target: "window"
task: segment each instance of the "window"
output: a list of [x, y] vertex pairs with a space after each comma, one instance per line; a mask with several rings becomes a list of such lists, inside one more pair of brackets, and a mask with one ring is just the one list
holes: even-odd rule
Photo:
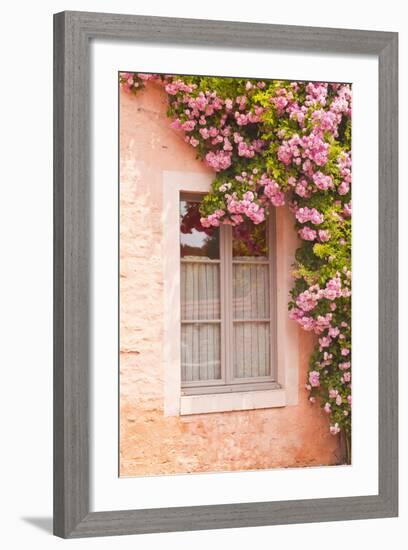
[[[287, 303], [293, 282], [291, 272], [298, 240], [290, 211], [285, 207], [274, 210], [261, 239], [259, 234], [253, 235], [254, 225], [233, 230], [230, 226], [214, 229], [210, 235], [200, 227], [198, 205], [203, 195], [210, 191], [213, 178], [212, 173], [181, 171], [164, 171], [162, 179], [163, 205], [162, 227], [163, 295], [163, 404], [165, 416], [189, 415], [292, 406], [299, 402], [299, 371], [301, 360], [298, 325], [288, 318]], [[257, 328], [256, 320], [263, 327], [270, 344], [266, 373], [258, 368], [262, 361], [254, 358], [265, 357], [268, 351], [261, 355], [261, 327]], [[269, 294], [269, 315], [261, 307], [260, 289]], [[269, 288], [266, 283], [260, 288], [260, 273], [267, 273]], [[234, 347], [234, 329], [236, 342], [241, 342], [241, 346]], [[187, 275], [194, 281], [194, 287], [187, 281]], [[247, 272], [240, 278], [238, 274], [240, 269]], [[189, 299], [186, 294], [189, 289], [194, 291]], [[236, 308], [234, 312], [234, 273]], [[252, 335], [252, 331], [259, 336], [256, 340]], [[244, 236], [236, 234], [245, 230]], [[245, 250], [241, 243], [247, 241]]]
[[276, 361], [276, 316], [274, 217], [258, 225], [246, 222], [236, 227], [203, 228], [200, 223], [199, 205], [201, 198], [200, 194], [182, 193], [180, 197], [180, 261], [181, 343], [181, 395], [192, 395], [260, 390], [278, 388]]

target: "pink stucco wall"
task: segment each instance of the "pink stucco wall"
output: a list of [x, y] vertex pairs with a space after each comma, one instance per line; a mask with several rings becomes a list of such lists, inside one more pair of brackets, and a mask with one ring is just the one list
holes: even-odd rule
[[171, 170], [210, 173], [209, 169], [195, 158], [195, 151], [170, 127], [166, 114], [166, 96], [155, 84], [148, 84], [146, 89], [135, 96], [121, 92], [120, 97], [120, 474], [124, 476], [305, 466], [339, 463], [340, 455], [337, 439], [329, 434], [326, 415], [317, 407], [309, 404], [304, 386], [308, 356], [313, 344], [313, 336], [299, 329], [299, 405], [281, 408], [168, 417], [163, 416], [164, 381], [162, 347], [163, 321], [163, 279], [162, 214], [162, 170]]

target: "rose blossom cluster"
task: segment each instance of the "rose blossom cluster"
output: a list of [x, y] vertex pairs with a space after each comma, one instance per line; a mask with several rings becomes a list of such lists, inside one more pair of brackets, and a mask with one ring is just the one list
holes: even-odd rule
[[[335, 301], [340, 298], [347, 299], [350, 297], [350, 281], [348, 277], [343, 280], [338, 272], [336, 276], [327, 281], [322, 289], [319, 284], [313, 285], [297, 295], [289, 315], [291, 319], [296, 321], [308, 330], [312, 330], [318, 335], [327, 330], [327, 334], [328, 338], [334, 338], [341, 337], [341, 328], [331, 325], [330, 323], [337, 308]], [[310, 317], [310, 312], [315, 309], [323, 299], [326, 311], [325, 315], [319, 314], [314, 317]]]
[[[304, 161], [309, 160], [319, 167], [325, 165], [328, 160], [328, 155], [329, 145], [324, 139], [320, 131], [312, 131], [311, 133], [303, 136], [296, 134], [289, 139], [283, 141], [278, 150], [278, 159], [286, 166], [293, 164], [300, 167]], [[310, 163], [306, 163], [303, 168], [306, 173], [310, 174]]]
[[[218, 192], [223, 195], [224, 212], [223, 216], [219, 216], [220, 209], [201, 219], [203, 226], [208, 227], [212, 225], [218, 225], [219, 220], [223, 223], [233, 225], [239, 225], [247, 218], [256, 224], [263, 222], [267, 214], [268, 208], [272, 205], [276, 207], [281, 206], [285, 204], [285, 194], [275, 180], [271, 178], [265, 173], [259, 174], [258, 169], [254, 169], [249, 173], [244, 171], [234, 177], [234, 181], [224, 183], [218, 187]], [[233, 189], [238, 187], [247, 190], [240, 193], [241, 197], [239, 199], [238, 193]]]
[[226, 201], [226, 210], [218, 209], [213, 213], [206, 217], [201, 217], [201, 223], [203, 227], [218, 226], [220, 222], [232, 225], [239, 225], [244, 221], [245, 217], [252, 221], [256, 225], [265, 220], [265, 209], [255, 193], [251, 191], [246, 191], [240, 199], [236, 192], [228, 192], [231, 187], [230, 182], [222, 186]]
[[228, 211], [232, 214], [232, 218], [235, 223], [242, 223], [244, 214], [255, 224], [259, 224], [265, 220], [265, 209], [256, 202], [254, 200], [255, 196], [253, 192], [247, 191], [241, 200], [239, 200], [234, 192], [228, 199], [227, 205]]
[[250, 98], [266, 85], [262, 82], [247, 82], [242, 93], [234, 97], [221, 97], [216, 91], [206, 90], [198, 90], [192, 85], [186, 85], [180, 80], [175, 80], [166, 84], [165, 88], [170, 97], [170, 104], [175, 116], [172, 127], [184, 131], [186, 141], [195, 147], [202, 143], [206, 151], [202, 158], [214, 171], [219, 172], [226, 170], [231, 166], [235, 158], [252, 159], [261, 152], [264, 146], [264, 142], [257, 131], [264, 109], [261, 105], [252, 102]]
[[324, 243], [330, 240], [331, 236], [330, 231], [327, 229], [312, 227], [315, 226], [320, 226], [324, 221], [324, 215], [315, 208], [303, 207], [299, 207], [296, 202], [291, 204], [291, 208], [299, 225], [304, 225], [297, 231], [300, 238], [306, 241], [317, 241], [321, 243]]
[[313, 225], [319, 225], [324, 221], [324, 216], [314, 208], [302, 207], [297, 209], [296, 208], [295, 216], [298, 221], [303, 224], [310, 221]]
[[264, 188], [264, 195], [269, 199], [273, 206], [277, 207], [285, 205], [285, 194], [282, 192], [280, 187], [276, 181], [267, 177], [265, 173], [260, 181]]
[[162, 83], [168, 96], [172, 127], [183, 135], [187, 143], [196, 149], [197, 154], [216, 174], [212, 191], [201, 203], [201, 224], [207, 228], [228, 224], [236, 226], [249, 220], [256, 224], [263, 221], [271, 208], [281, 206], [288, 201], [301, 241], [296, 256], [290, 315], [302, 328], [315, 334], [316, 345], [311, 356], [306, 386], [311, 404], [318, 401], [330, 419], [329, 431], [334, 435], [341, 432], [350, 439], [351, 397], [351, 201], [350, 197], [351, 185], [350, 123], [352, 94], [350, 85], [315, 82], [284, 82], [229, 79], [191, 78], [121, 73], [121, 84], [126, 91], [134, 91], [150, 80]]
[[[288, 116], [289, 120], [296, 120], [299, 125], [299, 129], [305, 131], [305, 120], [309, 120], [312, 130], [307, 134], [297, 133], [287, 136], [287, 130], [281, 130], [281, 143], [277, 152], [278, 159], [289, 168], [296, 165], [298, 173], [298, 180], [294, 182], [295, 192], [298, 196], [307, 198], [313, 193], [321, 191], [334, 190], [335, 186], [333, 179], [330, 174], [326, 173], [325, 168], [329, 160], [330, 144], [326, 139], [327, 134], [336, 139], [339, 135], [339, 127], [344, 117], [351, 117], [351, 88], [347, 85], [329, 85], [325, 83], [310, 83], [305, 86], [306, 99], [301, 107], [293, 94], [293, 89], [299, 88], [299, 84], [293, 82], [290, 91], [280, 89], [271, 101], [276, 107], [278, 117]], [[342, 179], [336, 184], [337, 194], [342, 195], [347, 195], [350, 189], [351, 179], [351, 158], [349, 152], [343, 151], [338, 162], [339, 174]], [[306, 240], [311, 240], [312, 233], [304, 231]], [[331, 97], [334, 90], [336, 95]]]
[[225, 151], [219, 151], [215, 152], [211, 151], [206, 154], [205, 159], [208, 165], [213, 168], [217, 172], [229, 168], [231, 164], [231, 154]]
[[290, 318], [300, 324], [303, 329], [314, 332], [318, 339], [318, 347], [313, 354], [306, 388], [310, 393], [310, 403], [315, 402], [316, 391], [321, 396], [323, 408], [330, 416], [335, 418], [337, 422], [331, 423], [331, 434], [336, 435], [339, 431], [334, 425], [342, 425], [347, 417], [349, 421], [351, 402], [351, 391], [350, 330], [350, 322], [340, 321], [344, 316], [344, 308], [349, 309], [351, 271], [337, 273], [322, 287], [318, 284], [312, 285], [296, 296], [290, 314]]

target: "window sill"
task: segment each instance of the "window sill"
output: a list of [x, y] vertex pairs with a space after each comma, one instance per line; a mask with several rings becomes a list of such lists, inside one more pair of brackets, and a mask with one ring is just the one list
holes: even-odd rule
[[286, 405], [286, 393], [284, 389], [272, 389], [266, 390], [209, 394], [181, 396], [180, 401], [180, 415], [187, 415], [209, 413], [235, 411], [256, 409], [282, 407]]

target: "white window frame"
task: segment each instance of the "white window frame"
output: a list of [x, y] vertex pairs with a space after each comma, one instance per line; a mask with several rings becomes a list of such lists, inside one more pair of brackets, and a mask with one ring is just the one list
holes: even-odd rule
[[[276, 210], [275, 233], [276, 253], [272, 256], [274, 264], [270, 270], [271, 284], [271, 291], [276, 290], [273, 302], [277, 306], [270, 311], [271, 319], [271, 339], [274, 343], [271, 358], [274, 364], [273, 376], [262, 383], [258, 378], [256, 382], [241, 379], [242, 386], [235, 390], [240, 382], [225, 386], [195, 383], [191, 394], [181, 384], [181, 323], [180, 300], [180, 247], [179, 210], [180, 194], [203, 194], [209, 192], [214, 175], [195, 172], [163, 171], [163, 240], [164, 298], [163, 370], [164, 396], [164, 415], [169, 416], [276, 407], [296, 405], [298, 401], [298, 366], [299, 356], [297, 327], [288, 319], [287, 304], [290, 286], [290, 270], [296, 245], [296, 237], [291, 223], [283, 214], [283, 207]], [[272, 337], [273, 331], [277, 337]]]

